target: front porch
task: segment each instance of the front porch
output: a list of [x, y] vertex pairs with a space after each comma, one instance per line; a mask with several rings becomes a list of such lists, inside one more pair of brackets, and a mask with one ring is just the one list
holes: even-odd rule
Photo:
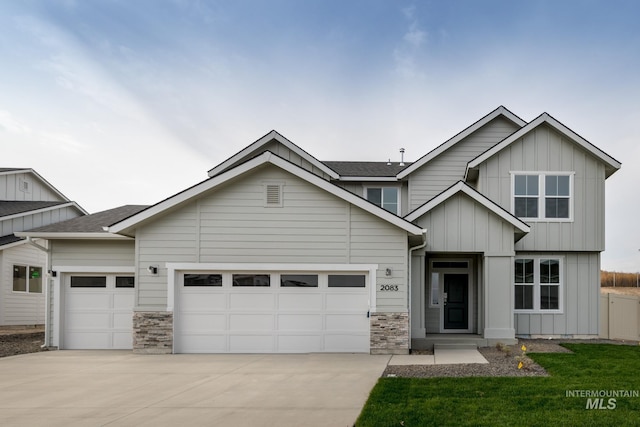
[[477, 334], [461, 334], [457, 333], [449, 334], [434, 334], [428, 335], [423, 338], [411, 338], [411, 350], [433, 350], [435, 346], [445, 346], [448, 348], [490, 347], [500, 343], [507, 345], [517, 344], [517, 339], [505, 339], [485, 338]]

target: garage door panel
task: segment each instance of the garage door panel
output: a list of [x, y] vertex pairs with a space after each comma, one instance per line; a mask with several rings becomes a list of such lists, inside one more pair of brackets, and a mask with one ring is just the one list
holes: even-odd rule
[[274, 337], [262, 335], [231, 335], [229, 338], [231, 352], [244, 353], [250, 352], [253, 353], [272, 353], [275, 351], [274, 344]]
[[223, 314], [199, 313], [187, 313], [189, 314], [182, 313], [180, 316], [180, 323], [184, 329], [196, 332], [209, 331], [227, 331], [227, 315]]
[[65, 321], [69, 326], [70, 330], [107, 329], [110, 327], [111, 319], [111, 313], [100, 313], [93, 311], [88, 312], [76, 312], [68, 313], [65, 317]]
[[318, 311], [322, 309], [323, 303], [323, 295], [318, 293], [314, 294], [308, 293], [283, 293], [278, 296], [278, 309], [286, 311]]
[[331, 311], [338, 311], [347, 310], [351, 311], [361, 309], [365, 314], [368, 310], [368, 300], [364, 298], [362, 294], [334, 293], [336, 294], [327, 294], [326, 299], [326, 310]]
[[113, 349], [132, 349], [132, 338], [131, 329], [127, 329], [120, 332], [113, 332]]
[[75, 331], [73, 332], [66, 332], [64, 339], [64, 347], [70, 349], [105, 349], [112, 348], [111, 333], [106, 331], [102, 332], [96, 331], [81, 332]]
[[332, 352], [343, 352], [347, 351], [356, 352], [361, 352], [363, 348], [369, 348], [369, 335], [367, 334], [356, 335], [346, 334], [325, 334], [324, 341], [325, 351]]
[[126, 309], [130, 310], [133, 308], [134, 294], [131, 292], [124, 293], [115, 293], [113, 296], [113, 305], [114, 309]]
[[238, 331], [272, 331], [274, 328], [274, 314], [255, 314], [243, 313], [241, 314], [230, 314], [229, 319], [230, 329]]
[[98, 289], [92, 289], [93, 293], [85, 291], [69, 293], [67, 296], [67, 305], [70, 307], [76, 307], [84, 309], [110, 309], [112, 302], [111, 294], [106, 294]]
[[278, 335], [278, 351], [286, 353], [297, 353], [318, 352], [322, 351], [323, 336], [319, 334], [317, 335]]
[[232, 293], [230, 296], [230, 304], [229, 308], [232, 310], [238, 310], [255, 309], [259, 310], [264, 309], [270, 310], [275, 308], [275, 296], [270, 293], [246, 293], [236, 294]]
[[133, 321], [131, 312], [121, 312], [117, 313], [113, 313], [113, 329], [121, 329], [129, 331], [129, 337], [131, 337], [131, 333], [133, 325]]
[[323, 320], [321, 314], [278, 314], [278, 320], [277, 329], [281, 331], [321, 331], [323, 328]]
[[227, 334], [184, 334], [177, 338], [177, 343], [180, 348], [188, 348], [190, 353], [217, 353], [226, 352], [227, 348]]
[[369, 320], [365, 314], [326, 314], [326, 330], [352, 330], [361, 331], [368, 326]]
[[226, 294], [225, 294], [211, 290], [207, 290], [196, 293], [183, 293], [181, 296], [181, 307], [187, 307], [191, 310], [224, 310], [226, 307]]

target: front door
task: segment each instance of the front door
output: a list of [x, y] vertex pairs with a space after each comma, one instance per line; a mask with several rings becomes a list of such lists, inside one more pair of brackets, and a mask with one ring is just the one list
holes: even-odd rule
[[468, 274], [450, 273], [444, 273], [444, 280], [443, 298], [444, 308], [444, 329], [455, 330], [467, 330], [469, 327], [469, 321], [468, 317], [469, 309], [469, 278]]

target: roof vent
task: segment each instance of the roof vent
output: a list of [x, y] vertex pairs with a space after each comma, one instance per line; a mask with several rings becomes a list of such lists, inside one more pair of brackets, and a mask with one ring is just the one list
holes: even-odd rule
[[282, 189], [285, 184], [278, 182], [263, 182], [264, 190], [264, 207], [283, 207], [282, 193]]
[[399, 166], [405, 166], [404, 161], [404, 156], [405, 150], [404, 148], [400, 148], [401, 160]]

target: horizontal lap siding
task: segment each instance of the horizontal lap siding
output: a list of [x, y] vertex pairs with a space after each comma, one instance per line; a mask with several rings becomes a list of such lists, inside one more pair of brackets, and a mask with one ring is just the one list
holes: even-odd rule
[[604, 251], [605, 234], [604, 230], [605, 186], [605, 172], [603, 164], [576, 144], [546, 125], [542, 125], [486, 161], [480, 168], [478, 190], [507, 210], [511, 210], [512, 196], [510, 172], [517, 171], [545, 172], [574, 172], [573, 195], [573, 222], [541, 222], [527, 221], [531, 228], [530, 233], [517, 243], [516, 250], [527, 250]]
[[[44, 289], [46, 285], [46, 254], [42, 251], [25, 244], [2, 251], [0, 277], [2, 285], [0, 297], [0, 325], [23, 325], [44, 324], [45, 314], [45, 293]], [[13, 292], [13, 265], [42, 266], [43, 280], [43, 293], [33, 293]]]
[[410, 210], [414, 210], [449, 187], [456, 182], [464, 178], [467, 163], [508, 136], [516, 130], [517, 126], [503, 118], [496, 118], [443, 153], [431, 160], [428, 164], [411, 174], [409, 183], [410, 205]]
[[[516, 328], [516, 333], [522, 335], [598, 335], [599, 317], [600, 257], [599, 253], [555, 253], [549, 254], [545, 253], [545, 256], [559, 256], [564, 257], [564, 263], [563, 314], [546, 314], [542, 313], [526, 314], [515, 314]], [[534, 253], [518, 253], [518, 255], [541, 255]]]
[[[249, 173], [235, 181], [217, 189], [145, 226], [138, 233], [138, 242], [140, 286], [140, 306], [156, 307], [166, 303], [166, 262], [228, 263], [299, 263], [304, 264], [389, 263], [399, 272], [404, 282], [405, 255], [388, 256], [389, 252], [378, 249], [382, 243], [393, 245], [392, 252], [406, 253], [406, 233], [367, 213], [351, 206], [347, 202], [276, 167], [268, 166]], [[283, 183], [283, 207], [264, 207], [264, 185], [266, 181]], [[152, 264], [160, 265], [160, 274], [152, 277], [145, 269]]]
[[52, 252], [52, 266], [102, 266], [106, 267], [117, 266], [134, 266], [134, 240], [128, 240], [110, 241], [54, 240], [49, 242]]

